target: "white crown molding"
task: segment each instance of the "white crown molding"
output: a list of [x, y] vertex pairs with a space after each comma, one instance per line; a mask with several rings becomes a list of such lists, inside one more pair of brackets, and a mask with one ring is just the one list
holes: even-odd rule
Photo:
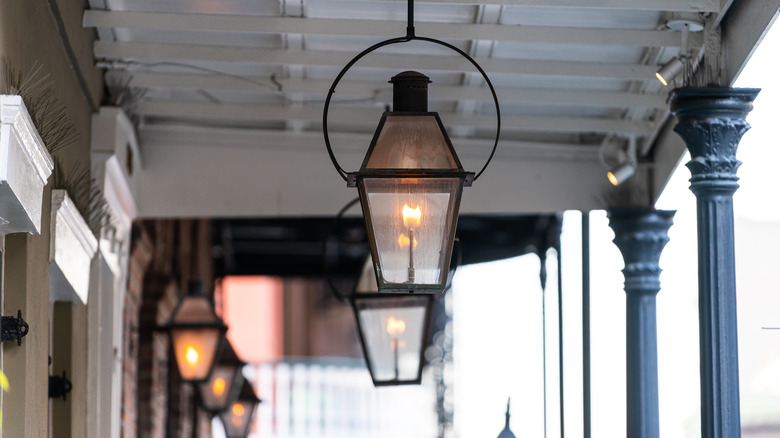
[[44, 187], [54, 167], [53, 161], [34, 125], [20, 96], [12, 95], [0, 95], [0, 234], [4, 235], [19, 232], [34, 234], [40, 234], [43, 196]]
[[51, 226], [50, 253], [50, 287], [49, 291], [50, 301], [69, 301], [86, 304], [89, 290], [91, 262], [98, 249], [98, 243], [88, 225], [78, 211], [65, 190], [54, 189], [52, 193]]
[[142, 166], [138, 142], [133, 124], [121, 109], [116, 107], [101, 107], [99, 112], [93, 115], [92, 126], [92, 170], [108, 206], [108, 224], [101, 229], [100, 250], [115, 275], [119, 273], [121, 254], [126, 251], [132, 222], [138, 214], [134, 190], [135, 176]]

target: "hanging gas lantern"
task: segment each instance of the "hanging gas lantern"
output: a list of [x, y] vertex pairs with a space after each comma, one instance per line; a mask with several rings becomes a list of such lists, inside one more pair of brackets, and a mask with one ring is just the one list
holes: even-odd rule
[[241, 371], [246, 364], [239, 359], [229, 342], [225, 342], [225, 346], [212, 371], [208, 380], [198, 385], [201, 403], [203, 409], [213, 414], [216, 414], [225, 410], [236, 398], [243, 382], [244, 378]]
[[355, 315], [360, 340], [369, 372], [375, 386], [414, 384], [420, 384], [424, 362], [424, 353], [427, 343], [433, 295], [382, 294], [376, 293], [376, 283], [370, 259], [367, 262], [355, 291], [351, 297], [351, 301]]
[[201, 280], [190, 280], [188, 290], [188, 295], [182, 299], [174, 310], [165, 328], [169, 331], [174, 355], [182, 381], [195, 383], [199, 383], [207, 380], [216, 358], [225, 338], [227, 327], [216, 314], [211, 300], [206, 296]]
[[251, 385], [248, 381], [244, 380], [237, 398], [230, 406], [218, 415], [225, 429], [226, 438], [246, 438], [250, 431], [253, 421], [256, 409], [261, 400], [257, 398]]
[[[382, 41], [361, 52], [342, 69], [329, 90], [323, 113], [323, 132], [328, 153], [336, 169], [352, 188], [357, 186], [367, 227], [378, 292], [383, 293], [439, 293], [445, 290], [463, 186], [468, 186], [483, 173], [495, 153], [500, 131], [500, 110], [495, 90], [483, 69], [467, 54], [451, 44], [431, 38], [419, 37], [414, 34], [413, 0], [409, 0], [407, 36]], [[330, 101], [337, 85], [348, 70], [360, 59], [375, 50], [388, 45], [411, 41], [425, 41], [449, 48], [467, 59], [483, 76], [495, 102], [497, 125], [495, 142], [490, 157], [478, 174], [464, 171], [437, 113], [428, 111], [427, 96], [428, 77], [418, 72], [406, 71], [393, 77], [393, 110], [383, 114], [360, 170], [353, 173], [346, 173], [338, 163], [330, 146], [327, 123]]]
[[437, 113], [427, 111], [427, 91], [428, 77], [416, 72], [404, 72], [392, 78], [394, 99], [393, 111], [384, 113], [362, 166], [355, 175], [367, 228], [379, 292], [441, 292], [446, 284], [462, 190], [468, 177], [470, 183], [473, 173], [464, 172]]

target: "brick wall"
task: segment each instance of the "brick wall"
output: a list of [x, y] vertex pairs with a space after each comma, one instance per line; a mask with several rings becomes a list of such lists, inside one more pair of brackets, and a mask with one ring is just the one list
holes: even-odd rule
[[121, 421], [121, 438], [137, 438], [137, 394], [137, 361], [139, 340], [138, 333], [138, 320], [142, 299], [144, 277], [151, 261], [152, 255], [152, 243], [148, 234], [143, 228], [136, 226], [133, 230], [132, 244], [130, 253], [128, 282], [124, 305], [123, 318], [123, 355], [125, 359], [123, 363]]
[[[192, 385], [182, 383], [175, 368], [175, 361], [171, 358], [168, 334], [159, 330], [167, 321], [183, 293], [184, 287], [190, 278], [202, 278], [205, 284], [213, 284], [210, 223], [202, 220], [142, 221], [135, 224], [131, 249], [130, 270], [124, 312], [123, 347], [124, 351], [121, 438], [191, 438], [193, 434], [193, 423], [202, 416], [195, 405], [195, 392]], [[198, 437], [207, 438], [211, 436], [210, 423], [198, 421]]]

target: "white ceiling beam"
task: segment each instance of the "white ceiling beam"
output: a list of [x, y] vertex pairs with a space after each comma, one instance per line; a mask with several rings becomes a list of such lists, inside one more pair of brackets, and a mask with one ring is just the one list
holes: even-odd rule
[[[346, 35], [391, 37], [404, 35], [406, 22], [400, 21], [317, 18], [275, 17], [205, 14], [187, 14], [119, 11], [85, 10], [83, 21], [84, 27], [111, 28], [130, 28], [150, 30], [195, 30], [199, 31], [329, 35]], [[492, 24], [417, 22], [415, 26], [418, 34], [433, 38], [452, 40], [488, 40], [551, 44], [659, 47], [680, 47], [679, 32], [668, 30], [652, 30], [527, 26]], [[691, 34], [689, 42], [692, 46], [701, 46], [701, 34]]]
[[421, 0], [416, 3], [444, 3], [477, 5], [484, 4], [509, 5], [548, 8], [574, 8], [589, 9], [642, 10], [662, 12], [688, 12], [692, 11], [699, 12], [718, 12], [720, 7], [719, 0], [689, 0], [685, 1], [677, 0], [597, 0], [593, 1], [573, 0], [489, 0], [485, 1], [475, 0]]
[[780, 0], [741, 0], [732, 4], [721, 24], [722, 30], [722, 50], [725, 63], [725, 72], [724, 85], [733, 83], [749, 60], [758, 45], [777, 17], [780, 6]]
[[[633, 92], [587, 91], [563, 89], [543, 89], [512, 87], [498, 87], [497, 91], [500, 96], [500, 101], [526, 105], [549, 105], [553, 106], [615, 108], [640, 107], [649, 108], [666, 106], [666, 96]], [[247, 83], [223, 76], [187, 74], [182, 75], [148, 72], [113, 71], [108, 74], [122, 79], [118, 81], [131, 87], [155, 89], [167, 89], [240, 91], [259, 95], [276, 92], [270, 88], [260, 87], [253, 89]], [[492, 101], [492, 97], [486, 87], [474, 85], [465, 86], [433, 84], [429, 89], [429, 101], [438, 102], [457, 100]], [[392, 101], [392, 90], [383, 83], [367, 81], [348, 81], [339, 85], [333, 99], [375, 96], [377, 102]], [[289, 96], [304, 93], [315, 98], [325, 98], [332, 81], [309, 79], [279, 79], [282, 86], [282, 93]], [[258, 78], [252, 78], [258, 82], [265, 82], [266, 80]], [[377, 94], [378, 87], [383, 87]]]
[[[147, 101], [137, 104], [136, 112], [143, 115], [160, 116], [182, 119], [207, 120], [278, 121], [286, 121], [292, 119], [303, 120], [315, 123], [322, 120], [322, 107], [291, 107], [281, 108], [274, 106], [217, 104], [193, 102]], [[600, 133], [619, 133], [645, 135], [650, 134], [652, 127], [649, 123], [619, 119], [571, 117], [514, 116], [502, 115], [502, 129], [508, 131], [563, 133], [591, 132]], [[378, 122], [381, 110], [330, 107], [329, 114], [329, 122], [347, 121], [354, 124], [364, 124], [374, 127]], [[470, 126], [487, 129], [495, 128], [496, 119], [494, 115], [439, 113], [444, 124], [448, 126]]]
[[[168, 44], [95, 41], [94, 54], [97, 59], [126, 61], [131, 60], [142, 60], [146, 62], [164, 61], [195, 62], [234, 62], [278, 65], [297, 64], [304, 65], [343, 66], [354, 57], [355, 53], [340, 51], [293, 51], [244, 47], [232, 47], [201, 45]], [[657, 66], [638, 64], [627, 64], [487, 58], [480, 58], [475, 59], [486, 72], [532, 75], [586, 77], [631, 80], [648, 80], [654, 77]], [[447, 56], [377, 53], [362, 59], [358, 66], [397, 69], [412, 65], [418, 70], [455, 71], [461, 72], [471, 66], [460, 56]]]
[[[138, 132], [144, 147], [164, 147], [177, 144], [195, 147], [212, 147], [217, 144], [222, 147], [275, 148], [285, 150], [325, 150], [322, 132], [297, 132], [262, 129], [243, 129], [164, 124], [147, 124]], [[599, 159], [599, 145], [592, 146], [570, 143], [502, 141], [499, 146], [503, 154], [516, 158], [527, 158], [574, 161], [595, 161]], [[357, 134], [335, 133], [330, 135], [331, 143], [340, 151], [365, 152], [371, 138], [371, 134]], [[493, 145], [493, 140], [477, 139], [453, 139], [460, 156], [486, 157]]]

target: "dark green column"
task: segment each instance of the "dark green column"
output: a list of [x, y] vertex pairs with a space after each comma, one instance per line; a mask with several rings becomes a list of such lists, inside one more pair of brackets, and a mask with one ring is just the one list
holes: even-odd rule
[[656, 296], [660, 289], [660, 272], [659, 261], [661, 253], [668, 240], [668, 232], [675, 212], [658, 210], [650, 208], [611, 208], [608, 213], [611, 227], [615, 233], [614, 242], [621, 252], [625, 263], [624, 269], [626, 300], [626, 348], [627, 380], [627, 438], [659, 438], [659, 419], [656, 310]]
[[675, 131], [684, 139], [692, 159], [687, 165], [691, 173], [690, 188], [697, 198], [699, 300], [701, 409], [701, 438], [737, 438], [741, 437], [740, 418], [734, 240], [733, 195], [739, 186], [736, 171], [741, 163], [735, 157], [741, 136], [750, 128], [745, 119], [759, 90], [718, 87], [695, 88], [694, 87], [675, 89], [670, 97], [671, 112], [679, 119]]

